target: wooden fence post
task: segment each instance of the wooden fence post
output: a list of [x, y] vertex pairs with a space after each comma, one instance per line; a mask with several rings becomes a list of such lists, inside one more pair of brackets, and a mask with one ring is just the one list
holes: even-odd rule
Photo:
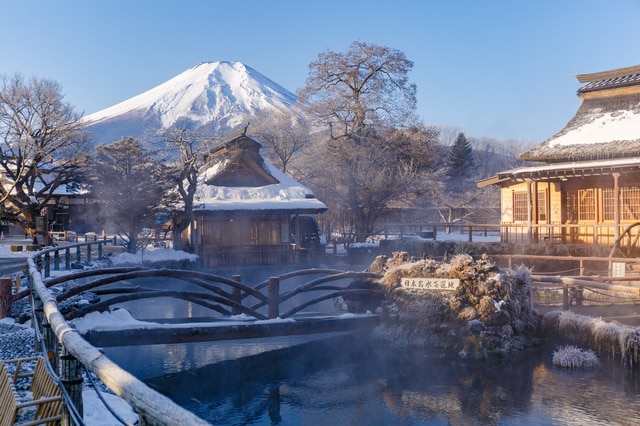
[[[33, 316], [36, 318], [32, 318], [34, 328], [37, 328], [38, 332], [42, 335], [42, 320], [44, 316], [43, 302], [38, 296], [35, 291], [31, 291], [31, 301], [33, 305]], [[36, 337], [34, 340], [34, 352], [43, 352], [42, 342]]]
[[86, 247], [86, 252], [87, 262], [91, 263], [91, 255], [92, 251], [91, 244], [88, 244]]
[[12, 278], [0, 278], [0, 319], [11, 316], [12, 296]]
[[48, 252], [44, 254], [44, 278], [46, 278], [50, 277], [50, 253]]
[[43, 315], [41, 328], [44, 346], [46, 350], [45, 356], [46, 355], [51, 363], [55, 371], [57, 371], [59, 358], [58, 343], [57, 338], [46, 316], [47, 315]]
[[70, 270], [70, 261], [71, 255], [70, 250], [71, 249], [67, 248], [65, 250], [65, 270]]
[[[104, 243], [100, 242], [98, 244], [98, 258], [102, 258], [103, 256], [103, 244]], [[106, 238], [105, 236], [105, 240], [106, 242]]]
[[[242, 297], [240, 288], [234, 287], [232, 289], [232, 300], [241, 306], [242, 302]], [[232, 280], [239, 282], [241, 282], [241, 276], [239, 275], [232, 275]], [[231, 311], [235, 314], [239, 314], [241, 312], [239, 308], [234, 306]]]
[[280, 301], [279, 288], [279, 277], [271, 277], [268, 281], [268, 290], [269, 298], [268, 313], [268, 317], [271, 319], [277, 318], [279, 315], [279, 305]]
[[[83, 380], [82, 375], [82, 364], [72, 355], [67, 350], [63, 344], [61, 349], [59, 373], [61, 381], [77, 411], [83, 417], [83, 410], [82, 387]], [[62, 425], [68, 425], [70, 426], [74, 424], [69, 408], [64, 403]]]
[[54, 271], [59, 271], [60, 269], [60, 259], [59, 250], [56, 250], [54, 253]]

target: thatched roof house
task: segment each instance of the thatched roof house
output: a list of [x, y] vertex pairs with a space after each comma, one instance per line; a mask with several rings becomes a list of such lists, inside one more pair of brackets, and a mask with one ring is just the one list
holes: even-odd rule
[[478, 182], [478, 186], [495, 185], [501, 187], [501, 222], [503, 226], [503, 240], [510, 241], [614, 244], [626, 226], [640, 220], [640, 65], [601, 72], [576, 75], [579, 82], [586, 83], [577, 93], [582, 102], [576, 114], [563, 129], [539, 145], [520, 155], [521, 160], [537, 162], [533, 165], [505, 171]]
[[314, 215], [328, 210], [326, 205], [316, 198], [310, 189], [286, 175], [260, 155], [261, 144], [247, 135], [245, 128], [226, 138], [207, 154], [204, 165], [198, 179], [198, 184], [194, 199], [194, 225], [183, 233], [183, 241], [201, 256], [205, 268], [223, 265], [280, 263], [288, 261], [295, 254], [300, 236], [292, 232], [292, 223], [302, 215]]
[[562, 130], [541, 144], [527, 151], [520, 156], [521, 160], [551, 162], [594, 160], [640, 156], [640, 65], [636, 66], [595, 73], [576, 75], [578, 81], [586, 84], [578, 90], [578, 95], [582, 102], [576, 114]]

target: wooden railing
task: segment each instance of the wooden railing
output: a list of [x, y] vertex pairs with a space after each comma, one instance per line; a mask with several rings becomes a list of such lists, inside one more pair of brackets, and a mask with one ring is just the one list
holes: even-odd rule
[[[211, 295], [195, 293], [142, 289], [131, 298], [160, 297], [179, 297], [228, 314], [243, 312], [258, 318], [290, 317], [306, 307], [338, 296], [361, 295], [371, 291], [357, 288], [352, 289], [326, 285], [327, 282], [347, 279], [380, 279], [381, 275], [370, 273], [359, 273], [334, 270], [302, 270], [270, 278], [252, 288], [242, 284], [239, 275], [230, 279], [193, 271], [154, 270], [130, 268], [125, 271], [116, 270], [84, 271], [50, 280], [44, 285], [43, 276], [49, 276], [52, 260], [54, 270], [60, 269], [62, 265], [69, 266], [69, 259], [74, 251], [77, 260], [83, 256], [90, 260], [94, 249], [101, 253], [102, 240], [65, 247], [49, 248], [28, 258], [29, 285], [33, 300], [33, 322], [38, 334], [42, 335], [39, 351], [49, 354], [54, 369], [60, 372], [61, 382], [65, 389], [66, 401], [62, 425], [81, 424], [82, 408], [82, 366], [99, 377], [104, 384], [129, 403], [139, 416], [139, 425], [203, 425], [208, 423], [147, 386], [106, 357], [101, 351], [86, 341], [75, 328], [71, 327], [58, 308], [58, 300], [52, 296], [46, 287], [64, 280], [103, 274], [108, 277], [67, 291], [67, 296], [121, 280], [153, 276], [162, 276], [188, 280], [209, 291]], [[280, 293], [280, 281], [299, 276], [320, 273], [330, 276], [313, 280], [290, 291]], [[281, 313], [280, 304], [299, 294], [323, 289], [323, 294]], [[206, 281], [210, 280], [230, 286], [230, 291], [225, 291]], [[242, 306], [242, 300], [250, 296], [257, 301], [251, 306]], [[260, 308], [267, 308], [267, 315], [259, 313]], [[227, 306], [228, 310], [215, 308], [220, 305]], [[112, 298], [106, 306], [119, 301]], [[300, 331], [283, 330], [288, 333]], [[266, 295], [261, 293], [264, 288]]]
[[[630, 224], [628, 223], [618, 225], [617, 234], [615, 224], [591, 224], [587, 223], [575, 224], [539, 224], [513, 223], [491, 224], [484, 223], [442, 222], [432, 223], [392, 223], [384, 224], [379, 231], [369, 235], [370, 239], [380, 239], [399, 238], [414, 235], [429, 239], [446, 239], [449, 234], [465, 234], [467, 241], [472, 242], [480, 237], [494, 236], [499, 241], [506, 243], [522, 244], [537, 243], [564, 244], [594, 244], [608, 246], [614, 245], [616, 236], [622, 235]], [[352, 233], [343, 234], [343, 240], [352, 242], [356, 240], [357, 235]]]
[[65, 259], [70, 256], [70, 251], [76, 248], [76, 258], [81, 255], [83, 248], [86, 257], [91, 258], [92, 246], [97, 245], [98, 253], [104, 241], [96, 241], [72, 246], [47, 249], [27, 259], [29, 286], [32, 293], [35, 325], [42, 333], [44, 347], [38, 349], [52, 356], [54, 369], [60, 372], [62, 383], [71, 399], [66, 401], [62, 425], [80, 424], [73, 412], [78, 412], [82, 417], [82, 392], [78, 392], [78, 386], [82, 386], [82, 366], [97, 375], [104, 384], [129, 403], [138, 414], [140, 425], [207, 425], [208, 423], [176, 404], [168, 398], [152, 389], [110, 360], [97, 348], [86, 342], [80, 335], [77, 330], [69, 325], [58, 308], [57, 301], [48, 290], [43, 281], [44, 268], [49, 265], [53, 254], [54, 268], [61, 266], [54, 260], [60, 257], [60, 251], [65, 252]]

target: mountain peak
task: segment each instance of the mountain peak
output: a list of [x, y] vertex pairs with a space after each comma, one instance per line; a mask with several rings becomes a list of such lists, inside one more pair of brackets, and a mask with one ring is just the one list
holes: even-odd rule
[[217, 61], [200, 63], [165, 82], [143, 93], [105, 109], [84, 117], [85, 123], [94, 135], [97, 143], [110, 143], [124, 136], [140, 137], [152, 130], [170, 127], [177, 124], [192, 130], [204, 126], [213, 131], [225, 131], [242, 123], [246, 117], [272, 108], [281, 109], [290, 109], [298, 102], [295, 95], [250, 67], [240, 62]]

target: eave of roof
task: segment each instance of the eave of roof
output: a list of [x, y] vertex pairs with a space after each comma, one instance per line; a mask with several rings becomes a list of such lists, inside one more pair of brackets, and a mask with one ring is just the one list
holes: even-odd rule
[[482, 187], [510, 182], [513, 183], [529, 181], [567, 180], [571, 178], [593, 176], [608, 175], [616, 171], [621, 172], [636, 171], [640, 171], [640, 157], [632, 157], [630, 158], [622, 158], [603, 161], [590, 161], [546, 164], [521, 167], [501, 172], [489, 178], [477, 181], [477, 186]]

